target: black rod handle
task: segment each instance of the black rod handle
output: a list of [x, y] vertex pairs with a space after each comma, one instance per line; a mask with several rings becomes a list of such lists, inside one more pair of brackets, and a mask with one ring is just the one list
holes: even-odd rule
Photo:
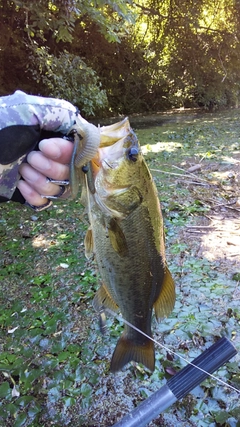
[[214, 344], [200, 355], [192, 362], [186, 366], [181, 370], [166, 383], [170, 389], [176, 397], [178, 399], [180, 399], [187, 395], [189, 392], [202, 382], [211, 374], [215, 371], [235, 355], [238, 353], [235, 348], [232, 344], [227, 338], [223, 337]]
[[[238, 353], [230, 341], [226, 338], [222, 338], [206, 350], [192, 362], [181, 370], [162, 387], [158, 391], [154, 393], [130, 413], [125, 416], [117, 423], [112, 427], [144, 427], [166, 409], [179, 399], [185, 396], [211, 374], [235, 355]], [[194, 366], [198, 366], [202, 371]]]

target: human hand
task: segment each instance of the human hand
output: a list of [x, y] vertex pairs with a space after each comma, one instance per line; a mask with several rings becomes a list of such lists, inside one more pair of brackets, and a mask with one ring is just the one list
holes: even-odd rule
[[[79, 185], [78, 173], [84, 165], [96, 155], [100, 142], [100, 134], [99, 129], [81, 117], [78, 110], [73, 105], [66, 101], [53, 98], [45, 98], [27, 94], [17, 90], [13, 95], [0, 98], [0, 201], [14, 200], [24, 204], [25, 200], [33, 207], [43, 208], [49, 205], [46, 201], [48, 197], [56, 198], [63, 196], [62, 178], [68, 177], [69, 173], [67, 163], [70, 163], [71, 196], [76, 197]], [[53, 144], [51, 149], [51, 143], [47, 142], [38, 142], [46, 137], [62, 137], [69, 134], [73, 135], [74, 143], [64, 141]], [[72, 150], [71, 161], [69, 158], [70, 146]], [[60, 148], [60, 156], [58, 159], [56, 152]], [[39, 143], [40, 153], [35, 151]], [[52, 179], [58, 179], [59, 183], [53, 183]], [[22, 164], [27, 158], [28, 164]], [[23, 179], [18, 183], [20, 175]], [[58, 184], [62, 187], [54, 188]], [[51, 179], [46, 181], [46, 177]], [[42, 194], [47, 197], [42, 198]]]
[[[19, 173], [23, 179], [19, 180], [17, 187], [29, 205], [36, 207], [35, 209], [40, 210], [47, 207], [51, 204], [51, 199], [42, 196], [47, 196], [65, 199], [69, 196], [69, 187], [64, 187], [64, 181], [68, 181], [69, 177], [69, 165], [73, 150], [73, 143], [68, 140], [61, 138], [51, 138], [40, 141], [39, 146], [40, 151], [33, 151], [28, 154], [27, 159], [27, 163], [22, 163], [19, 168]], [[59, 181], [62, 185], [51, 182], [51, 180]]]

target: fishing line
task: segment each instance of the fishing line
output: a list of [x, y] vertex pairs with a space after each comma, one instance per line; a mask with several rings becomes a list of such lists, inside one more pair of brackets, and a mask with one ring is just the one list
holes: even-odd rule
[[115, 312], [108, 308], [105, 308], [105, 310], [115, 317], [120, 321], [121, 321], [132, 328], [146, 337], [152, 341], [158, 346], [164, 349], [173, 354], [188, 364], [189, 364], [194, 367], [206, 374], [218, 382], [227, 387], [240, 394], [240, 390], [229, 384], [225, 382], [219, 378], [209, 373], [203, 369], [191, 362], [190, 362], [182, 356], [164, 345], [160, 343], [136, 327], [125, 319], [120, 315], [116, 314]]
[[[165, 349], [167, 351], [176, 356], [182, 360], [187, 364], [189, 364], [204, 373], [211, 377], [213, 379], [230, 389], [236, 392], [240, 395], [240, 390], [229, 384], [217, 377], [213, 375], [191, 362], [186, 359], [181, 355], [170, 349], [166, 346], [160, 343], [136, 327], [121, 316], [117, 314], [109, 308], [105, 308], [106, 311], [110, 313], [113, 317], [115, 317], [120, 321], [121, 321], [132, 328], [146, 337], [152, 341], [158, 346]], [[87, 196], [88, 206], [88, 212], [90, 223], [91, 225], [92, 221], [92, 215], [90, 205], [90, 197], [87, 178], [87, 174], [85, 174], [85, 180]]]
[[90, 200], [89, 189], [88, 185], [87, 174], [84, 175], [85, 179], [85, 184], [87, 196], [88, 209], [88, 213], [90, 225], [92, 225], [92, 216], [90, 204]]

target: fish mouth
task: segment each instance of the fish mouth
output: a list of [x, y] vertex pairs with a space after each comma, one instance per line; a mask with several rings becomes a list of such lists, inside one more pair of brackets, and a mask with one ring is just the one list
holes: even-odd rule
[[[113, 200], [117, 200], [118, 196], [122, 201], [122, 196], [129, 191], [129, 189], [132, 185], [131, 179], [128, 179], [128, 167], [134, 172], [136, 170], [134, 166], [133, 170], [131, 165], [137, 162], [141, 150], [135, 133], [129, 128], [126, 134], [127, 129], [124, 129], [125, 134], [121, 136], [118, 140], [112, 140], [112, 144], [110, 145], [108, 140], [105, 141], [106, 145], [100, 143], [100, 147], [97, 154], [90, 162], [90, 172], [88, 175], [88, 182], [91, 193], [94, 194], [95, 201], [102, 211], [109, 216], [109, 215], [113, 215], [118, 218], [122, 218], [126, 216], [126, 211], [124, 208], [124, 212], [119, 212], [115, 209]], [[113, 131], [110, 137], [113, 138]], [[128, 200], [128, 196], [126, 194], [126, 200]], [[110, 205], [108, 207], [108, 201], [110, 201]]]
[[119, 166], [121, 162], [125, 160], [129, 160], [133, 162], [136, 162], [141, 151], [136, 135], [130, 127], [128, 120], [127, 118], [121, 122], [102, 129], [100, 133], [100, 146], [98, 150], [97, 155], [91, 160], [91, 164], [94, 176], [95, 178], [101, 167], [104, 169], [115, 169]]
[[98, 152], [99, 154], [99, 159], [101, 163], [106, 162], [104, 163], [114, 167], [114, 162], [118, 162], [118, 160], [124, 157], [126, 148], [125, 150], [124, 144], [126, 139], [126, 137], [124, 137], [119, 140], [112, 145], [107, 147], [100, 148]]
[[125, 152], [126, 150], [123, 145], [124, 143], [125, 138], [123, 138], [110, 146], [99, 148], [98, 151], [97, 155], [90, 161], [92, 173], [94, 178], [95, 179], [101, 167], [103, 167], [103, 169], [114, 169], [119, 165], [119, 161], [121, 161], [121, 159], [125, 158]]

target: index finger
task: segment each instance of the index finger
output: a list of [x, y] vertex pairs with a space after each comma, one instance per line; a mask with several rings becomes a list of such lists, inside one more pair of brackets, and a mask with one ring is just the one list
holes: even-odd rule
[[47, 157], [50, 159], [63, 164], [69, 164], [70, 162], [73, 150], [73, 143], [70, 141], [66, 139], [60, 138], [51, 138], [49, 139], [44, 139], [40, 141], [39, 146], [40, 151]]

